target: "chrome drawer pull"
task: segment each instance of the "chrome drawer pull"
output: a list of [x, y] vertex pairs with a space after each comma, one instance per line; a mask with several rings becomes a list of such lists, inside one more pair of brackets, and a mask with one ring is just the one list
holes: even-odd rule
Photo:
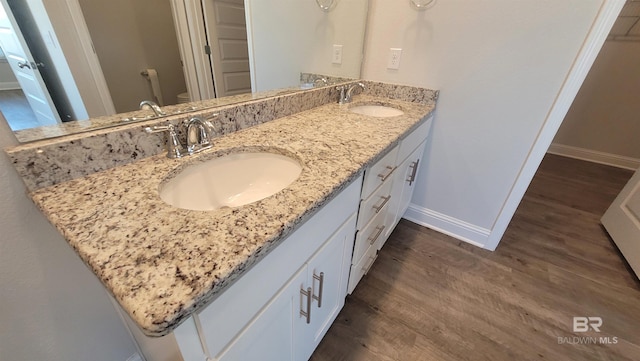
[[373, 256], [369, 258], [372, 259], [371, 263], [367, 266], [362, 268], [363, 272], [364, 270], [364, 275], [365, 275], [369, 272], [370, 268], [371, 268], [378, 257], [378, 255], [376, 254]]
[[390, 195], [386, 197], [380, 197], [385, 200], [378, 206], [372, 206], [373, 210], [374, 208], [376, 213], [377, 213], [381, 212], [380, 211], [386, 204], [390, 199], [391, 197], [391, 195]]
[[[302, 288], [300, 290], [300, 316], [305, 317], [306, 317], [306, 323], [310, 325], [311, 309], [312, 291], [311, 287], [308, 287], [306, 291]], [[302, 310], [303, 302], [303, 297], [305, 297], [305, 295], [307, 299], [306, 304], [306, 312]]]
[[380, 177], [383, 182], [394, 172], [397, 167], [386, 166], [386, 169], [390, 170], [389, 171], [386, 175], [381, 173], [377, 176]]
[[315, 280], [318, 280], [319, 284], [319, 291], [317, 296], [316, 296], [314, 291], [312, 294], [312, 298], [318, 301], [318, 308], [321, 308], [322, 298], [323, 292], [324, 276], [324, 272], [321, 272], [319, 276], [315, 274], [314, 270], [313, 277], [313, 281], [314, 279], [313, 285], [315, 289]]
[[376, 240], [377, 240], [385, 228], [386, 227], [385, 225], [381, 225], [381, 226], [376, 227], [377, 231], [375, 235], [373, 237], [369, 237], [368, 239], [371, 246]]
[[410, 165], [410, 168], [412, 168], [412, 172], [408, 179], [406, 180], [410, 183], [409, 184], [410, 187], [415, 180], [417, 172], [418, 166], [420, 159], [418, 159]]

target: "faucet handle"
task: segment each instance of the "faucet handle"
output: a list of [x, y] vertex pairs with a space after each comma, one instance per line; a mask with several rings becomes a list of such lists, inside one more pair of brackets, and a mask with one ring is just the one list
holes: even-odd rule
[[150, 134], [152, 133], [167, 132], [167, 158], [181, 158], [184, 152], [184, 149], [178, 138], [178, 136], [174, 125], [168, 122], [164, 125], [143, 128], [145, 132]]
[[339, 95], [339, 99], [338, 103], [340, 104], [344, 104], [346, 99], [345, 100], [346, 92], [347, 88], [346, 85], [341, 85], [343, 86], [337, 86], [335, 89], [340, 92]]

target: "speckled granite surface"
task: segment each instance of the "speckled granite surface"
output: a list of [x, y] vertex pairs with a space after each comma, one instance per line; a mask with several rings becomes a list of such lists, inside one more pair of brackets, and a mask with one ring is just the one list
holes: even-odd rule
[[[23, 143], [87, 132], [133, 123], [132, 118], [138, 118], [138, 121], [145, 121], [146, 118], [152, 118], [153, 114], [151, 110], [140, 110], [135, 111], [77, 121], [67, 122], [60, 124], [22, 130], [13, 132], [17, 139]], [[296, 93], [302, 91], [299, 87], [292, 87], [254, 93], [249, 93], [193, 102], [186, 104], [180, 104], [165, 106], [161, 107], [166, 113], [176, 115], [180, 113], [195, 111], [202, 111], [211, 108], [217, 108], [245, 102], [259, 100], [269, 98], [280, 95]], [[343, 81], [353, 81], [353, 79], [339, 78], [331, 78], [331, 84]], [[323, 86], [319, 83], [316, 88]]]
[[[331, 103], [217, 138], [213, 149], [185, 159], [171, 160], [162, 154], [34, 191], [30, 196], [145, 333], [157, 336], [167, 334], [194, 311], [205, 304], [271, 249], [360, 174], [365, 167], [375, 161], [399, 141], [401, 137], [416, 127], [435, 107], [435, 98], [422, 104], [359, 95], [354, 97], [354, 102], [383, 102], [401, 108], [406, 114], [391, 118], [373, 118], [348, 112], [348, 107]], [[168, 177], [188, 165], [232, 152], [257, 150], [269, 151], [288, 154], [299, 160], [303, 167], [300, 177], [288, 187], [272, 196], [242, 207], [205, 212], [176, 209], [164, 203], [158, 196], [159, 185]]]
[[164, 152], [164, 134], [147, 134], [142, 130], [148, 126], [162, 124], [167, 121], [177, 124], [191, 116], [201, 116], [206, 117], [219, 112], [218, 118], [213, 121], [217, 135], [222, 135], [336, 101], [339, 93], [332, 87], [322, 87], [303, 91], [280, 94], [271, 97], [184, 114], [142, 122], [125, 124], [120, 126], [102, 129], [24, 144], [6, 150], [16, 169], [23, 179], [28, 189], [33, 190], [88, 175], [100, 171], [123, 165]]
[[[392, 118], [372, 118], [348, 112], [348, 106], [338, 106], [336, 87], [326, 87], [192, 113], [205, 116], [219, 111], [215, 132], [225, 136], [214, 139], [215, 147], [196, 156], [175, 160], [165, 158], [162, 135], [143, 133], [142, 127], [158, 124], [157, 120], [94, 131], [26, 144], [7, 150], [31, 192], [32, 198], [130, 315], [147, 334], [156, 336], [168, 333], [187, 317], [240, 275], [355, 178], [369, 164], [375, 161], [434, 109], [438, 93], [431, 90], [366, 81], [367, 91], [354, 97], [352, 105], [364, 102], [392, 105], [402, 109], [406, 115]], [[287, 154], [299, 160], [303, 166], [301, 177], [290, 186], [273, 196], [246, 206], [209, 212], [190, 211], [172, 208], [159, 199], [158, 190], [161, 183], [187, 165], [232, 152], [261, 150]], [[167, 118], [174, 123], [186, 118], [185, 114]]]
[[[219, 112], [219, 117], [213, 121], [217, 135], [229, 134], [239, 130], [322, 105], [337, 102], [338, 93], [333, 86], [289, 93], [285, 91], [272, 97], [213, 108], [165, 118], [123, 125], [24, 144], [5, 150], [30, 191], [129, 163], [164, 152], [163, 134], [147, 134], [142, 131], [144, 127], [163, 123], [169, 121], [176, 124], [193, 115], [206, 117]], [[367, 87], [364, 94], [426, 104], [437, 100], [438, 91], [414, 87], [365, 81]]]

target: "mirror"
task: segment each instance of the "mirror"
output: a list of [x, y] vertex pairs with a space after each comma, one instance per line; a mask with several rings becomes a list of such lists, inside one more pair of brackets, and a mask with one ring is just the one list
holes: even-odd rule
[[[163, 110], [181, 112], [192, 110], [192, 106], [220, 106], [287, 92], [298, 91], [360, 77], [368, 0], [337, 0], [329, 11], [319, 8], [315, 0], [203, 0], [195, 2], [180, 0], [138, 0], [134, 1], [76, 0], [65, 1], [69, 8], [61, 7], [58, 1], [43, 0], [44, 6], [86, 110], [85, 117], [79, 116], [74, 120], [26, 129], [11, 128], [21, 142], [53, 137], [123, 124], [123, 120], [145, 120], [153, 114], [148, 110], [136, 110], [141, 100], [153, 100], [164, 105]], [[80, 70], [78, 51], [67, 51], [70, 43], [83, 41], [76, 33], [86, 24], [88, 48], [95, 51], [107, 94], [102, 98], [112, 101], [111, 109], [101, 101], [97, 77]], [[188, 54], [187, 48], [199, 49], [198, 40], [209, 40], [208, 68], [210, 73], [190, 77], [185, 63], [202, 61]], [[200, 11], [205, 21], [180, 23], [180, 13], [185, 20], [195, 11]], [[1, 0], [13, 7], [13, 3], [26, 3], [26, 0]], [[187, 107], [182, 102], [199, 97], [204, 101], [189, 103]], [[8, 115], [0, 98], [0, 111]], [[70, 118], [66, 112], [60, 119], [66, 120]], [[65, 28], [59, 24], [72, 24]], [[36, 19], [39, 26], [44, 22]]]

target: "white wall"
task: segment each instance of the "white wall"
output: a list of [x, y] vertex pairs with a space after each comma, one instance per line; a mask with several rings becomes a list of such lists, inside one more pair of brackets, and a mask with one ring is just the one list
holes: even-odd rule
[[157, 70], [164, 105], [177, 104], [177, 94], [185, 92], [186, 88], [171, 9], [169, 1], [139, 0], [135, 1], [121, 0], [101, 1], [79, 0], [89, 31], [117, 112], [125, 112], [139, 109], [139, 102], [153, 97], [149, 83], [139, 72], [150, 67]]
[[[0, 231], [0, 360], [61, 360], [124, 361], [136, 351], [132, 339], [108, 298], [106, 292], [97, 279], [28, 198], [23, 184], [6, 155], [2, 151], [0, 158]], [[0, 115], [0, 148], [18, 144], [4, 120]]]
[[[366, 0], [339, 0], [334, 8], [328, 12], [321, 11], [314, 1], [282, 0], [265, 1], [261, 0], [245, 0], [249, 38], [253, 91], [262, 91], [299, 85], [300, 72], [356, 78], [360, 77], [360, 71], [366, 15]], [[333, 44], [343, 45], [342, 64], [331, 64]]]
[[[425, 161], [407, 217], [481, 246], [485, 246], [539, 134], [602, 4], [603, 0], [521, 0], [440, 0], [425, 12], [414, 11], [408, 4], [378, 0], [372, 0], [365, 50], [363, 78], [373, 80], [420, 86], [441, 90], [431, 141], [425, 152]], [[401, 67], [397, 70], [386, 70], [388, 49], [392, 47], [403, 48]], [[497, 230], [499, 240], [503, 231]]]
[[640, 131], [640, 102], [638, 98], [640, 91], [640, 41], [607, 41], [603, 47], [570, 109], [554, 140], [551, 150], [555, 152], [620, 166], [629, 164], [629, 168], [636, 169], [640, 164], [640, 142], [638, 138]]

